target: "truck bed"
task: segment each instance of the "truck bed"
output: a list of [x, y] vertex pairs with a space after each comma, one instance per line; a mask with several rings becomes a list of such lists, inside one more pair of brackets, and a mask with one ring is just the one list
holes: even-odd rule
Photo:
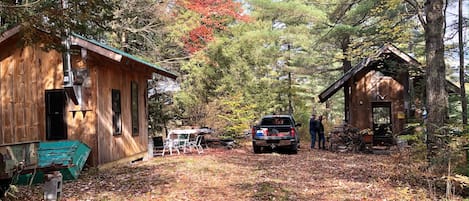
[[[282, 125], [278, 126], [260, 126], [256, 131], [256, 133], [255, 138], [270, 137], [291, 137], [290, 134], [291, 126], [286, 125]], [[267, 130], [267, 132], [264, 131]]]

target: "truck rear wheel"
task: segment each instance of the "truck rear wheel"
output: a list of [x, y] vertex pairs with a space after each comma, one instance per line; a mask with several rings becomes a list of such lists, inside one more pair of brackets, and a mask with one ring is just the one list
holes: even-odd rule
[[289, 152], [292, 154], [297, 154], [298, 152], [298, 150], [297, 149], [293, 149]]
[[254, 153], [259, 154], [257, 153], [261, 153], [261, 147], [254, 144], [256, 143], [253, 143], [253, 144], [253, 149]]
[[297, 154], [298, 152], [298, 148], [297, 144], [292, 144], [290, 149], [290, 153], [293, 154]]

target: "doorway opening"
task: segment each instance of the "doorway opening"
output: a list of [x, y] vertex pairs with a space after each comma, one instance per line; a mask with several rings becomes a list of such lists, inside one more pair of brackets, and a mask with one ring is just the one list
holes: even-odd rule
[[372, 109], [373, 131], [374, 134], [373, 139], [373, 144], [377, 145], [388, 144], [392, 144], [393, 140], [392, 129], [392, 113], [391, 102], [373, 102], [372, 105]]
[[66, 102], [67, 98], [64, 89], [55, 89], [53, 90], [46, 90], [45, 94], [46, 110], [46, 140], [60, 140], [67, 139], [67, 125], [65, 117], [66, 111]]

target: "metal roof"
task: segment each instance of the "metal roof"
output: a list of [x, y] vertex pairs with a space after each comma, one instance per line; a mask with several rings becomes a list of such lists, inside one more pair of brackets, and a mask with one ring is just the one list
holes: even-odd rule
[[174, 79], [177, 78], [177, 74], [173, 72], [166, 70], [155, 64], [153, 64], [135, 56], [118, 49], [109, 46], [94, 40], [86, 38], [80, 35], [73, 33], [72, 34], [72, 44], [77, 45], [84, 47], [83, 46], [93, 51], [98, 49], [94, 49], [88, 45], [82, 42], [85, 42], [97, 46], [99, 49], [104, 50], [109, 52], [98, 51], [94, 51], [102, 55], [110, 58], [118, 62], [122, 62], [122, 57], [124, 57], [128, 59], [144, 65], [149, 67], [154, 71], [157, 73]]
[[[324, 102], [327, 100], [339, 90], [352, 78], [360, 72], [366, 69], [366, 67], [373, 63], [384, 58], [379, 57], [383, 54], [391, 53], [395, 55], [406, 62], [414, 66], [421, 66], [421, 64], [414, 58], [391, 44], [386, 44], [380, 48], [374, 56], [368, 57], [364, 59], [358, 64], [345, 73], [341, 78], [337, 80], [322, 92], [319, 96], [320, 102]], [[451, 93], [456, 93], [461, 89], [449, 80], [446, 80], [446, 90]], [[424, 70], [421, 71], [424, 73]]]
[[319, 96], [320, 102], [324, 102], [328, 99], [344, 86], [345, 82], [346, 83], [357, 74], [363, 70], [369, 65], [376, 61], [381, 60], [380, 56], [384, 53], [392, 53], [407, 62], [413, 65], [419, 66], [420, 64], [416, 59], [403, 52], [393, 45], [389, 44], [386, 44], [378, 50], [374, 56], [368, 57], [364, 59], [358, 64], [345, 73], [341, 78], [337, 80], [322, 92]]
[[[72, 45], [78, 45], [85, 48], [95, 52], [101, 55], [109, 58], [117, 62], [122, 62], [122, 57], [127, 58], [127, 59], [138, 63], [148, 67], [154, 72], [173, 79], [177, 79], [177, 74], [173, 72], [167, 70], [155, 64], [153, 64], [135, 56], [118, 49], [109, 46], [94, 40], [86, 38], [78, 34], [72, 33]], [[21, 25], [19, 25], [6, 31], [0, 34], [0, 43], [8, 39], [21, 31]]]

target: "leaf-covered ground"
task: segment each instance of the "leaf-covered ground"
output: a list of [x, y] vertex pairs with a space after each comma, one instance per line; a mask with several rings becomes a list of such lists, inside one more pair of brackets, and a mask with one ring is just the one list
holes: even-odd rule
[[[248, 145], [236, 149], [212, 148], [208, 149], [202, 154], [185, 154], [161, 157], [99, 171], [88, 170], [83, 172], [78, 180], [67, 182], [63, 185], [63, 200], [218, 200], [360, 200], [433, 200], [442, 198], [441, 192], [428, 181], [428, 177], [414, 165], [402, 154], [383, 155], [348, 153], [337, 153], [321, 150], [301, 150], [295, 155], [276, 153], [253, 154]], [[19, 188], [20, 192], [15, 194], [18, 198], [13, 200], [42, 200], [42, 186], [36, 186]], [[458, 196], [451, 199], [459, 200]]]

